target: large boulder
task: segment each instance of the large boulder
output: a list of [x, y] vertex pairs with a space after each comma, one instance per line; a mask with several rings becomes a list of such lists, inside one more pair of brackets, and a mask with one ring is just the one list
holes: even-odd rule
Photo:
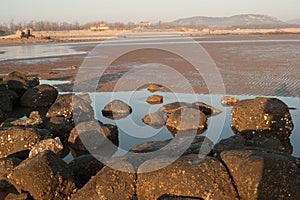
[[5, 93], [0, 91], [0, 109], [5, 112], [9, 112], [13, 110], [13, 104], [9, 96]]
[[221, 152], [225, 151], [234, 150], [251, 149], [252, 147], [257, 148], [263, 149], [267, 151], [281, 152], [289, 154], [291, 154], [293, 150], [293, 148], [289, 140], [281, 141], [280, 140], [276, 138], [260, 137], [254, 137], [250, 140], [246, 140], [243, 136], [239, 135], [235, 135], [233, 136], [222, 140], [216, 144], [214, 146], [213, 150], [214, 156], [219, 157], [221, 153]]
[[58, 95], [58, 91], [52, 86], [44, 84], [43, 85], [39, 85], [33, 88], [28, 89], [21, 98], [20, 101], [21, 106], [37, 108], [38, 107], [49, 107], [53, 104], [56, 99]]
[[170, 118], [171, 115], [177, 111], [177, 113], [181, 113], [178, 110], [189, 108], [189, 109], [193, 109], [198, 110], [202, 112], [208, 117], [221, 113], [221, 111], [213, 107], [201, 102], [196, 102], [192, 104], [191, 103], [183, 102], [174, 102], [161, 106], [156, 112], [146, 115], [142, 120], [144, 123], [154, 128], [159, 128], [163, 127], [166, 123], [168, 118]]
[[70, 164], [69, 162], [69, 167], [72, 172], [74, 180], [76, 184], [77, 188], [82, 188], [91, 178], [91, 177], [96, 175], [104, 166], [101, 162], [91, 155], [84, 155], [74, 159]]
[[239, 135], [235, 135], [228, 138], [220, 140], [217, 144], [214, 145], [213, 152], [215, 157], [219, 157], [221, 153], [221, 152], [231, 150], [235, 150], [244, 149], [245, 147], [246, 140], [243, 136]]
[[86, 101], [79, 97], [75, 95], [69, 94], [65, 94], [67, 95], [62, 95], [58, 97], [51, 107], [49, 109], [47, 113], [46, 117], [63, 117], [69, 119], [74, 120], [75, 123], [78, 123], [91, 120], [94, 119], [94, 111], [91, 105]]
[[[105, 199], [109, 200], [112, 199], [133, 200], [135, 193], [136, 178], [136, 174], [132, 173], [135, 169], [130, 163], [125, 161], [121, 159], [116, 158], [108, 164], [110, 167], [106, 166], [102, 169], [93, 177], [92, 177], [90, 181], [72, 197], [72, 200], [78, 200], [87, 199], [92, 200]], [[119, 170], [121, 167], [122, 171]]]
[[17, 71], [13, 71], [15, 72], [10, 73], [6, 76], [3, 77], [3, 82], [7, 84], [8, 85], [8, 89], [15, 91], [18, 95], [22, 96], [25, 92], [28, 89], [36, 86], [39, 85], [39, 81], [38, 77], [35, 77], [22, 72]]
[[194, 154], [207, 155], [210, 153], [213, 148], [213, 142], [208, 138], [204, 136], [195, 136], [194, 138], [192, 137], [184, 137], [171, 139], [164, 141], [156, 141], [148, 142], [138, 145], [134, 147], [129, 150], [130, 152], [139, 153], [147, 153], [154, 152], [159, 150], [163, 150], [164, 152], [168, 152], [169, 157], [174, 155], [174, 156], [178, 155], [178, 152], [182, 151], [182, 155]]
[[22, 160], [21, 160], [17, 158], [1, 158], [0, 161], [0, 190], [2, 190], [11, 187], [11, 186], [8, 182], [7, 176], [8, 176], [17, 165], [21, 163]]
[[132, 110], [132, 108], [124, 102], [120, 100], [114, 100], [108, 104], [103, 108], [102, 113], [105, 117], [113, 119], [118, 119], [126, 117], [131, 114]]
[[293, 147], [290, 141], [291, 140], [280, 140], [277, 138], [264, 137], [260, 137], [256, 136], [251, 139], [246, 141], [245, 146], [250, 147], [255, 147], [267, 149], [272, 151], [283, 152], [288, 154], [292, 154], [293, 150]]
[[154, 128], [158, 129], [162, 127], [166, 124], [167, 116], [164, 112], [155, 112], [150, 114], [149, 114], [143, 117], [142, 121], [146, 124]]
[[188, 108], [183, 108], [178, 110], [177, 110], [170, 115], [167, 120], [166, 125], [173, 134], [175, 133], [175, 134], [179, 131], [187, 131], [194, 130], [198, 132], [196, 133], [202, 133], [206, 130], [207, 126], [207, 118], [205, 114], [199, 110], [198, 109]]
[[4, 93], [11, 99], [12, 103], [17, 103], [19, 99], [19, 95], [15, 92], [11, 90], [7, 89], [7, 87], [2, 85], [2, 87], [0, 84], [0, 92]]
[[83, 122], [79, 124], [72, 130], [68, 139], [69, 145], [71, 149], [73, 157], [76, 157], [92, 153], [107, 155], [111, 155], [114, 154], [118, 147], [119, 141], [117, 128], [112, 125], [104, 125], [96, 121], [91, 121], [89, 122]]
[[14, 168], [12, 173], [8, 176], [11, 183], [16, 187], [19, 192], [24, 191], [29, 192], [31, 196], [35, 199], [47, 200], [49, 199], [62, 200], [70, 198], [70, 195], [76, 191], [76, 188], [71, 175], [67, 169], [67, 164], [61, 159], [56, 156], [53, 152], [49, 151], [44, 152], [39, 154], [22, 162], [21, 164]]
[[130, 154], [125, 154], [129, 161], [137, 168], [143, 163], [148, 160], [151, 160], [155, 158], [170, 158], [175, 160], [183, 156], [191, 154], [197, 154], [201, 157], [210, 156], [213, 148], [213, 142], [208, 138], [204, 136], [200, 136], [198, 135], [194, 137], [194, 135], [189, 136], [185, 135], [182, 137], [178, 137], [164, 141], [156, 141], [148, 142], [138, 145], [134, 147], [129, 150]]
[[214, 199], [231, 200], [238, 199], [238, 195], [235, 190], [229, 175], [226, 169], [222, 164], [222, 163], [211, 157], [207, 157], [204, 159], [199, 159], [199, 155], [188, 155], [182, 157], [178, 160], [164, 168], [154, 171], [153, 170], [156, 166], [169, 161], [165, 158], [149, 160], [144, 163], [139, 167], [138, 171], [137, 188], [136, 186], [138, 200], [156, 200], [165, 195], [169, 195], [201, 198], [206, 199]]
[[14, 127], [10, 128], [4, 128], [0, 130], [0, 158], [2, 158], [14, 153], [20, 152], [25, 150], [29, 150], [36, 144], [46, 137], [44, 134], [46, 134], [46, 131], [33, 128], [23, 128]]
[[299, 187], [300, 181], [300, 169], [295, 158], [282, 154], [278, 154], [273, 152], [269, 152], [256, 150], [234, 150], [232, 151], [225, 151], [221, 153], [221, 158], [229, 170], [236, 186], [241, 199], [253, 200], [262, 199], [299, 199], [300, 195], [300, 191]]
[[0, 108], [0, 128], [3, 122], [5, 122], [5, 121], [7, 118], [6, 112], [5, 114]]
[[258, 98], [239, 101], [233, 108], [231, 113], [232, 115], [232, 121], [231, 126], [233, 130], [236, 134], [242, 134], [245, 138], [250, 139], [255, 136], [275, 137], [281, 140], [287, 140], [289, 137], [293, 129], [293, 124], [291, 116], [289, 112], [288, 106], [279, 99], [271, 98], [266, 98], [258, 97]]
[[46, 123], [46, 127], [49, 131], [54, 137], [59, 137], [62, 142], [65, 143], [68, 139], [69, 135], [71, 131], [74, 127], [74, 125], [70, 120], [63, 117], [50, 117]]
[[166, 114], [168, 115], [166, 116], [169, 116], [174, 112], [177, 110], [188, 107], [193, 107], [191, 103], [181, 102], [175, 102], [171, 103], [164, 105], [156, 111], [158, 112], [162, 112]]

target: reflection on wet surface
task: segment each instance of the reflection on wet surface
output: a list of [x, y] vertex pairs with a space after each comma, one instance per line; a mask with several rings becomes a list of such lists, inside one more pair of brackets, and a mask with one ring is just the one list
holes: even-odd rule
[[[190, 37], [203, 46], [216, 64], [222, 76], [226, 92], [230, 94], [244, 95], [259, 95], [288, 96], [299, 97], [300, 93], [299, 89], [300, 87], [299, 75], [300, 71], [300, 54], [299, 56], [300, 40], [298, 35], [252, 35], [248, 36], [218, 36]], [[38, 74], [44, 79], [66, 79], [71, 80], [75, 78], [77, 71], [68, 70], [69, 66], [75, 65], [79, 67], [86, 58], [93, 59], [104, 59], [102, 55], [95, 55], [81, 54], [84, 52], [90, 52], [92, 49], [103, 42], [99, 41], [97, 42], [78, 42], [63, 44], [40, 44], [10, 45], [2, 46], [0, 51], [5, 51], [0, 57], [0, 73], [4, 74], [14, 70], [26, 71]], [[199, 77], [199, 73], [190, 70], [185, 62], [177, 56], [164, 54], [160, 57], [152, 52], [148, 54], [144, 50], [128, 56], [123, 59], [119, 59], [107, 68], [105, 80], [101, 85], [98, 91], [111, 91], [116, 80], [125, 73], [129, 71], [134, 72], [140, 67], [153, 62], [157, 63], [161, 63], [179, 70], [188, 80], [194, 90], [200, 93], [207, 93], [206, 85], [203, 79], [204, 77]], [[121, 49], [123, 44], [136, 46], [142, 48], [143, 44], [152, 43], [150, 44], [169, 42], [176, 45], [180, 41], [180, 37], [176, 36], [168, 35], [164, 37], [157, 35], [150, 37], [131, 37], [130, 35], [126, 38], [121, 38], [105, 41], [106, 45], [119, 45]], [[179, 88], [176, 92], [184, 92], [185, 88], [178, 84], [175, 80], [172, 86]], [[86, 69], [87, 73], [93, 74], [99, 71], [97, 67]], [[162, 74], [160, 78], [173, 78]], [[16, 60], [2, 61], [8, 57]], [[44, 57], [53, 55], [55, 57]], [[122, 71], [122, 74], [116, 74]], [[144, 74], [148, 76], [153, 74]]]
[[[125, 153], [133, 147], [146, 142], [153, 141], [162, 141], [173, 138], [173, 136], [169, 130], [165, 126], [159, 129], [152, 128], [142, 122], [142, 118], [146, 115], [156, 111], [163, 105], [151, 105], [146, 102], [147, 97], [152, 94], [144, 89], [140, 91], [130, 92], [119, 92], [113, 93], [109, 92], [101, 93], [91, 93], [90, 95], [93, 100], [93, 106], [95, 110], [96, 118], [105, 123], [117, 125], [119, 130], [119, 144], [120, 148], [116, 155], [121, 155]], [[221, 105], [221, 101], [222, 95], [205, 95], [199, 94], [195, 95], [191, 94], [182, 94], [176, 93], [158, 92], [157, 94], [164, 96], [164, 104], [171, 103], [177, 101], [193, 103], [193, 102], [200, 101], [210, 105], [214, 102], [219, 102], [219, 105], [212, 105], [223, 112], [216, 116], [209, 118], [208, 125], [208, 130], [201, 135], [205, 135], [215, 143], [234, 134], [230, 127], [231, 121], [231, 107], [225, 107]], [[293, 155], [300, 157], [300, 145], [299, 147], [300, 139], [299, 135], [300, 125], [296, 122], [300, 120], [300, 98], [281, 97], [277, 97], [287, 104], [290, 107], [297, 108], [290, 111], [295, 127], [291, 136], [290, 139], [293, 146]], [[118, 99], [128, 103], [132, 107], [133, 111], [132, 114], [125, 118], [118, 120], [112, 120], [103, 116], [101, 111], [105, 105], [115, 99]], [[241, 99], [255, 98], [255, 96], [238, 95], [234, 96]]]
[[56, 80], [39, 80], [40, 84], [47, 84], [55, 86], [58, 85], [66, 84], [70, 84], [70, 81], [66, 81]]
[[60, 44], [31, 44], [27, 45], [14, 45], [1, 47], [1, 49], [4, 53], [0, 55], [0, 61], [15, 59], [23, 59], [34, 58], [49, 57], [60, 56], [73, 55], [84, 54], [87, 52], [81, 51], [77, 51], [71, 48], [72, 46]]

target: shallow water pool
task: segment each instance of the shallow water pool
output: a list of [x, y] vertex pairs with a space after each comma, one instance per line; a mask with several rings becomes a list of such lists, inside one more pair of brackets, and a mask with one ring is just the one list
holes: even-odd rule
[[[129, 92], [117, 92], [113, 93], [111, 92], [91, 93], [90, 95], [93, 101], [93, 105], [95, 112], [95, 117], [104, 123], [113, 124], [117, 125], [119, 130], [119, 150], [115, 155], [121, 155], [127, 153], [128, 150], [137, 145], [150, 141], [155, 141], [159, 140], [161, 141], [173, 138], [172, 134], [165, 126], [160, 129], [155, 129], [143, 123], [142, 118], [147, 114], [152, 113], [159, 109], [162, 105], [177, 101], [194, 103], [192, 102], [200, 101], [213, 106], [222, 111], [222, 114], [209, 118], [208, 125], [208, 129], [203, 133], [215, 143], [234, 134], [230, 127], [231, 121], [231, 107], [225, 107], [221, 105], [221, 99], [223, 95], [210, 95], [196, 94], [198, 95], [175, 93], [159, 92], [155, 93], [164, 97], [164, 104], [151, 105], [146, 102], [147, 97], [153, 94], [145, 90], [139, 90], [141, 91]], [[300, 158], [300, 124], [298, 123], [300, 120], [300, 98], [282, 97], [276, 97], [283, 101], [291, 108], [296, 108], [291, 110], [290, 111], [295, 126], [290, 139], [293, 148], [293, 155]], [[101, 112], [105, 105], [116, 99], [122, 100], [131, 106], [133, 110], [132, 114], [125, 118], [117, 120], [112, 120], [104, 117]], [[254, 98], [257, 96], [241, 95], [233, 95], [241, 100], [244, 99]]]

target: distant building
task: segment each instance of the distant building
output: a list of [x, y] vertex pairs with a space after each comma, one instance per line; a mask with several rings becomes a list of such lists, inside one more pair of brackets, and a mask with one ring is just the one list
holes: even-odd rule
[[31, 27], [30, 29], [26, 28], [23, 30], [19, 30], [16, 32], [16, 36], [22, 38], [27, 38], [34, 37], [32, 38], [36, 37], [31, 33], [33, 33], [33, 29]]
[[150, 27], [151, 25], [151, 23], [149, 22], [141, 21], [139, 24], [140, 27]]
[[100, 26], [91, 26], [90, 29], [92, 31], [104, 31], [109, 29], [109, 26], [107, 24], [103, 23], [102, 23], [100, 24], [98, 25]]

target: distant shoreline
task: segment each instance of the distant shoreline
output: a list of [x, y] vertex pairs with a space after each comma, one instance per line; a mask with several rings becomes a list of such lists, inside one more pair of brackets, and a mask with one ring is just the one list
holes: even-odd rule
[[[45, 31], [33, 32], [36, 38], [25, 38], [21, 39], [14, 34], [0, 37], [0, 44], [8, 45], [13, 44], [19, 44], [42, 43], [62, 43], [79, 42], [83, 42], [102, 41], [115, 36], [121, 35], [126, 32], [130, 32], [132, 30], [111, 30], [99, 32], [98, 31], [82, 30], [76, 30], [72, 31]], [[161, 30], [143, 29], [140, 30], [136, 29], [133, 31], [137, 32], [150, 31], [154, 32], [155, 31], [159, 32], [162, 31], [179, 34], [185, 36], [196, 36], [233, 35], [269, 35], [300, 34], [300, 28], [294, 28], [272, 29], [245, 29], [225, 30], [221, 30], [203, 29], [203, 30], [183, 28], [174, 28], [172, 29]]]

